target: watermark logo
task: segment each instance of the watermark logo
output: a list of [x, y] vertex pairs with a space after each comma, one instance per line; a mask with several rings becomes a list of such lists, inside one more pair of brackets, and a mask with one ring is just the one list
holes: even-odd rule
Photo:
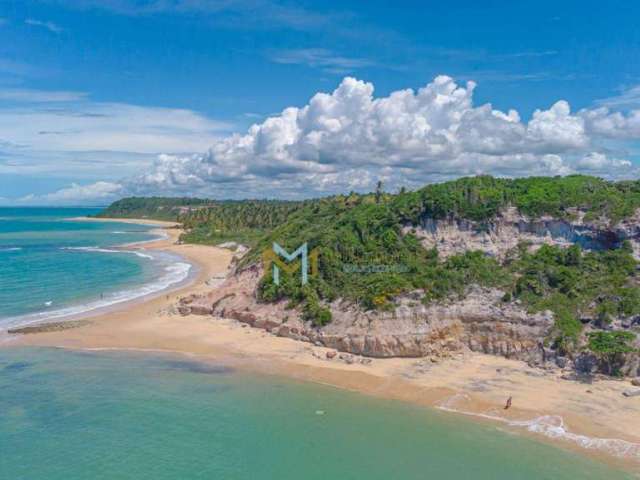
[[[318, 260], [319, 252], [317, 247], [309, 252], [307, 243], [306, 242], [292, 253], [288, 252], [274, 241], [272, 248], [264, 251], [262, 256], [265, 271], [272, 268], [272, 273], [273, 281], [276, 285], [280, 285], [280, 269], [290, 274], [294, 273], [300, 269], [301, 271], [301, 282], [303, 286], [308, 283], [309, 276], [313, 276], [317, 275], [318, 267]], [[300, 262], [294, 262], [297, 257], [300, 257]], [[281, 257], [285, 260], [284, 262]]]
[[408, 266], [401, 264], [367, 264], [363, 265], [359, 264], [344, 264], [342, 268], [344, 273], [372, 274], [375, 273], [408, 273], [410, 270]]
[[342, 272], [349, 274], [371, 274], [380, 273], [397, 274], [408, 273], [410, 270], [409, 266], [402, 262], [402, 260], [399, 256], [392, 253], [385, 258], [386, 262], [382, 264], [377, 261], [377, 258], [365, 254], [363, 258], [357, 263], [346, 263], [342, 264]]

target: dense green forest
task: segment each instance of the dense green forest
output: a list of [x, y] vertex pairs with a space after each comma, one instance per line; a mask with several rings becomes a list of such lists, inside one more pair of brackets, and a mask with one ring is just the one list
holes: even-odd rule
[[523, 214], [534, 217], [545, 215], [560, 217], [568, 217], [572, 215], [572, 209], [579, 208], [586, 213], [585, 220], [593, 220], [604, 216], [612, 223], [631, 215], [640, 205], [640, 182], [636, 181], [611, 182], [595, 177], [580, 175], [573, 175], [564, 177], [533, 177], [513, 179], [503, 179], [486, 176], [468, 177], [449, 182], [429, 185], [415, 192], [395, 196], [393, 204], [403, 219], [415, 221], [425, 214], [434, 218], [456, 217], [479, 221], [484, 221], [493, 218], [506, 206], [515, 206]]
[[213, 200], [193, 198], [153, 197], [129, 197], [115, 202], [96, 216], [109, 217], [150, 218], [181, 221], [192, 231], [191, 241], [210, 243], [239, 234], [250, 237], [253, 241], [289, 219], [292, 213], [332, 202], [347, 208], [374, 204], [392, 210], [395, 223], [418, 223], [422, 217], [443, 218], [463, 218], [480, 222], [489, 221], [507, 206], [516, 206], [521, 213], [533, 217], [548, 215], [570, 219], [577, 208], [585, 212], [585, 221], [602, 219], [614, 223], [633, 214], [640, 205], [640, 181], [611, 182], [595, 177], [574, 175], [565, 177], [536, 177], [509, 179], [480, 176], [463, 178], [453, 181], [428, 185], [419, 190], [392, 195], [379, 192], [366, 195], [352, 194], [301, 201], [261, 200]]
[[129, 197], [117, 201], [95, 216], [99, 218], [140, 218], [181, 222], [186, 230], [183, 240], [190, 243], [215, 244], [232, 240], [248, 245], [253, 245], [263, 236], [277, 226], [285, 222], [290, 214], [306, 202], [271, 200], [213, 200], [184, 197], [179, 198], [169, 197]]
[[181, 208], [197, 208], [211, 204], [212, 200], [184, 197], [131, 197], [124, 198], [113, 203], [108, 207], [94, 216], [101, 218], [146, 218], [159, 220], [176, 221], [181, 213]]
[[198, 209], [186, 212], [178, 216], [177, 220], [181, 222], [188, 231], [183, 237], [184, 241], [195, 243], [216, 244], [227, 241], [236, 241], [251, 246], [255, 245], [262, 237], [279, 225], [285, 223], [291, 214], [301, 207], [304, 202], [294, 202], [271, 200], [246, 200], [242, 201], [231, 201], [215, 202], [207, 208]]
[[[494, 218], [507, 206], [517, 207], [520, 212], [531, 217], [546, 215], [570, 219], [580, 210], [585, 214], [584, 221], [596, 221], [601, 225], [611, 225], [633, 214], [640, 205], [640, 181], [611, 182], [593, 177], [576, 175], [565, 177], [536, 177], [517, 179], [500, 179], [487, 176], [470, 177], [428, 186], [416, 191], [385, 194], [379, 189], [376, 193], [342, 195], [298, 202], [254, 201], [221, 202], [187, 199], [172, 199], [164, 206], [161, 199], [127, 199], [117, 202], [103, 213], [108, 216], [135, 216], [139, 210], [161, 219], [167, 211], [178, 211], [176, 218], [189, 230], [184, 239], [191, 242], [210, 243], [232, 240], [244, 242], [253, 247], [240, 267], [260, 261], [261, 253], [277, 242], [291, 252], [305, 242], [319, 251], [319, 272], [303, 287], [296, 276], [283, 275], [280, 285], [275, 285], [268, 270], [260, 282], [258, 294], [263, 302], [286, 298], [292, 306], [300, 305], [305, 317], [318, 325], [332, 321], [327, 303], [338, 297], [351, 300], [364, 309], [391, 309], [397, 295], [418, 289], [424, 292], [423, 303], [462, 297], [469, 285], [497, 287], [505, 291], [503, 302], [519, 301], [533, 312], [549, 309], [555, 313], [556, 327], [550, 342], [561, 350], [571, 350], [577, 345], [585, 321], [604, 328], [613, 318], [640, 315], [640, 290], [636, 273], [637, 263], [628, 244], [612, 250], [583, 252], [578, 245], [568, 248], [545, 246], [531, 254], [522, 244], [502, 263], [476, 250], [442, 259], [436, 249], [425, 250], [413, 233], [403, 231], [403, 226], [419, 224], [423, 218], [464, 218], [478, 222], [479, 227]], [[597, 339], [600, 347], [609, 345], [606, 339]]]

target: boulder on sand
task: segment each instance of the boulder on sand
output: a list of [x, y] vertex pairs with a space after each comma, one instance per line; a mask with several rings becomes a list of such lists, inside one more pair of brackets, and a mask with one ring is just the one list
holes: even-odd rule
[[636, 389], [638, 390], [627, 390], [623, 392], [623, 395], [626, 397], [635, 397], [640, 396], [640, 389]]

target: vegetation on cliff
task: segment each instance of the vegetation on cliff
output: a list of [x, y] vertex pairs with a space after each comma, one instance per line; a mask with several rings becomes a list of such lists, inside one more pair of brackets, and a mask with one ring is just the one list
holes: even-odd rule
[[553, 340], [561, 351], [570, 351], [576, 347], [583, 327], [583, 321], [597, 327], [607, 327], [614, 318], [634, 316], [640, 314], [640, 289], [637, 285], [638, 279], [636, 272], [637, 263], [628, 244], [626, 243], [620, 248], [611, 250], [582, 252], [578, 244], [567, 248], [544, 245], [534, 253], [529, 253], [524, 245], [520, 248], [516, 258], [502, 267], [512, 272], [513, 281], [508, 290], [507, 300], [511, 297], [519, 299], [533, 311], [550, 310], [554, 312], [556, 321], [556, 331]]
[[[299, 202], [267, 201], [219, 202], [200, 200], [190, 203], [184, 199], [171, 199], [172, 208], [189, 231], [185, 237], [187, 241], [212, 244], [235, 239], [254, 247], [243, 260], [241, 267], [260, 261], [261, 254], [276, 242], [291, 252], [306, 242], [310, 250], [319, 249], [318, 274], [302, 287], [298, 275], [282, 273], [280, 285], [273, 284], [270, 271], [266, 271], [259, 285], [258, 296], [263, 301], [288, 300], [290, 306], [300, 306], [305, 318], [320, 326], [332, 320], [327, 304], [337, 298], [349, 299], [364, 309], [391, 309], [399, 295], [419, 289], [424, 303], [463, 297], [469, 286], [497, 287], [505, 291], [504, 303], [518, 301], [532, 311], [552, 310], [557, 325], [550, 341], [559, 351], [570, 351], [579, 346], [584, 323], [589, 323], [594, 328], [606, 328], [612, 319], [640, 315], [640, 292], [636, 270], [637, 264], [628, 245], [619, 245], [612, 250], [583, 252], [577, 245], [568, 248], [545, 246], [532, 253], [522, 244], [503, 263], [476, 250], [440, 259], [436, 249], [426, 250], [407, 226], [419, 225], [427, 218], [467, 219], [477, 222], [479, 228], [496, 218], [506, 207], [516, 207], [521, 214], [534, 218], [545, 215], [571, 220], [580, 210], [586, 222], [597, 221], [601, 226], [612, 225], [632, 215], [640, 205], [640, 181], [610, 182], [594, 177], [577, 175], [565, 177], [535, 177], [519, 179], [497, 179], [486, 175], [426, 186], [420, 190], [390, 195], [381, 191], [366, 195], [350, 194]], [[136, 211], [154, 209], [163, 214], [169, 209], [161, 205], [161, 199], [150, 199], [147, 205], [140, 199], [124, 199], [103, 213], [112, 216], [120, 210], [133, 217]], [[142, 204], [143, 208], [132, 208], [130, 203]]]
[[302, 288], [297, 276], [290, 277], [284, 273], [281, 285], [274, 285], [270, 272], [266, 272], [259, 286], [260, 297], [267, 302], [287, 297], [293, 305], [302, 304], [313, 321], [313, 312], [323, 315], [321, 323], [327, 322], [326, 313], [318, 305], [339, 297], [352, 300], [365, 309], [392, 308], [395, 296], [419, 289], [424, 291], [423, 302], [463, 297], [468, 286], [499, 287], [505, 291], [505, 302], [519, 300], [532, 312], [547, 310], [554, 311], [557, 326], [551, 340], [562, 352], [576, 348], [585, 321], [592, 320], [595, 326], [606, 327], [612, 319], [640, 314], [640, 289], [637, 285], [636, 262], [628, 245], [612, 250], [583, 252], [578, 245], [567, 248], [546, 245], [531, 254], [523, 243], [503, 264], [479, 251], [470, 251], [443, 259], [439, 258], [436, 250], [425, 250], [411, 233], [403, 234], [397, 212], [392, 202], [381, 204], [371, 203], [370, 197], [361, 197], [357, 205], [349, 204], [339, 197], [310, 205], [297, 212], [284, 224], [275, 229], [258, 243], [256, 248], [244, 262], [248, 264], [257, 260], [260, 252], [271, 247], [274, 240], [290, 252], [306, 241], [310, 249], [320, 249], [318, 275]]
[[573, 175], [564, 177], [533, 177], [513, 179], [502, 179], [489, 176], [480, 176], [464, 178], [454, 181], [429, 185], [415, 192], [397, 196], [393, 201], [404, 220], [415, 222], [425, 216], [436, 218], [462, 218], [478, 221], [486, 221], [492, 219], [503, 209], [508, 206], [515, 206], [522, 214], [534, 217], [546, 215], [562, 218], [570, 217], [573, 209], [579, 209], [585, 212], [585, 221], [603, 217], [614, 223], [633, 214], [636, 209], [640, 207], [640, 181], [611, 182], [595, 177], [580, 175]]
[[627, 331], [598, 331], [588, 333], [588, 347], [590, 351], [594, 353], [605, 366], [608, 375], [618, 375], [620, 366], [623, 362], [623, 355], [634, 351], [635, 350], [631, 345], [636, 336], [632, 333]]

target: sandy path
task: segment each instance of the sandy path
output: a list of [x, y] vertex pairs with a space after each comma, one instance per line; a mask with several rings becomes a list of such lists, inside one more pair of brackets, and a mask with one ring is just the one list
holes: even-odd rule
[[[226, 272], [232, 256], [228, 250], [198, 245], [175, 245], [180, 230], [163, 225], [169, 238], [144, 245], [145, 249], [162, 249], [185, 257], [200, 267], [199, 273], [192, 283], [178, 290], [142, 303], [132, 303], [125, 308], [91, 317], [88, 325], [68, 330], [15, 336], [7, 345], [31, 345], [97, 349], [128, 349], [178, 352], [208, 359], [223, 360], [238, 366], [268, 373], [282, 374], [304, 380], [328, 384], [365, 393], [432, 406], [446, 406], [487, 417], [501, 417], [503, 422], [527, 421], [546, 416], [561, 416], [564, 422], [564, 430], [554, 427], [559, 418], [547, 418], [530, 425], [503, 425], [518, 431], [544, 430], [545, 436], [535, 433], [540, 438], [561, 434], [560, 445], [570, 448], [588, 447], [591, 454], [612, 460], [611, 454], [628, 449], [625, 465], [640, 469], [640, 397], [626, 398], [621, 393], [631, 388], [628, 381], [605, 380], [587, 384], [561, 379], [559, 375], [530, 368], [521, 362], [482, 354], [467, 354], [437, 363], [424, 359], [374, 359], [368, 366], [358, 363], [348, 364], [337, 358], [328, 361], [325, 354], [329, 349], [274, 336], [262, 330], [250, 328], [233, 320], [191, 315], [185, 317], [169, 312], [179, 297], [208, 290]], [[508, 396], [513, 396], [513, 407], [505, 411], [503, 407]], [[622, 441], [592, 440], [574, 435], [605, 439], [618, 439]]]

